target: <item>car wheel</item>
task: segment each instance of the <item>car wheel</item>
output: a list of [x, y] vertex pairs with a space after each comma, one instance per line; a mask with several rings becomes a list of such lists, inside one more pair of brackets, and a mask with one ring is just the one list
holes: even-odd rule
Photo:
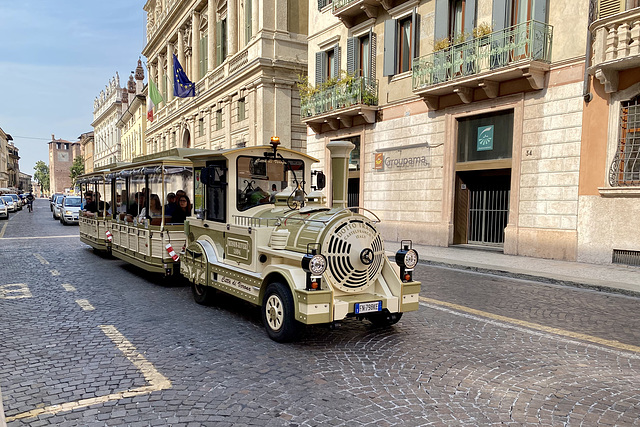
[[387, 327], [396, 324], [401, 318], [403, 313], [386, 313], [382, 312], [380, 313], [376, 313], [369, 316], [368, 319], [375, 327]]
[[264, 295], [262, 305], [262, 316], [264, 325], [270, 338], [277, 342], [288, 342], [297, 338], [302, 330], [302, 325], [295, 320], [295, 313], [293, 297], [288, 287], [278, 282], [269, 284]]
[[211, 287], [204, 285], [192, 283], [191, 287], [194, 299], [198, 304], [204, 305], [208, 305], [212, 302], [214, 293], [215, 293], [215, 289]]

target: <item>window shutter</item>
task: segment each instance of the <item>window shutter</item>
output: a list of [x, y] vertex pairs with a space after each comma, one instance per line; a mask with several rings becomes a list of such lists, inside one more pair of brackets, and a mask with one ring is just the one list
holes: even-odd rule
[[328, 0], [318, 0], [318, 10], [320, 10], [326, 6]]
[[252, 36], [252, 0], [245, 0], [245, 43], [248, 44]]
[[[419, 16], [417, 13], [417, 8], [414, 8], [412, 15], [412, 22], [411, 45], [411, 59], [417, 58], [419, 50]], [[412, 68], [412, 66], [409, 67]]]
[[358, 39], [354, 37], [347, 39], [347, 74], [354, 74], [359, 67], [357, 63], [358, 57]]
[[472, 35], [473, 28], [476, 27], [476, 0], [465, 0], [465, 6], [464, 32]]
[[317, 86], [324, 82], [324, 70], [325, 66], [324, 64], [325, 56], [324, 52], [316, 52], [315, 57], [316, 55], [315, 85]]
[[370, 28], [370, 69], [370, 76], [369, 76], [373, 84], [376, 79], [376, 55], [377, 51], [376, 46], [377, 46], [376, 39], [376, 34]]
[[448, 37], [449, 7], [449, 0], [436, 0], [434, 31], [435, 40], [440, 40]]
[[493, 31], [499, 31], [505, 29], [507, 25], [507, 0], [493, 0], [493, 13], [492, 15]]
[[340, 54], [340, 49], [339, 44], [336, 44], [333, 49], [334, 53], [334, 67], [333, 74], [336, 78], [340, 78], [341, 61]]
[[532, 19], [540, 22], [547, 23], [548, 19], [548, 0], [534, 0], [533, 3]]
[[223, 60], [222, 55], [223, 52], [222, 47], [223, 40], [222, 39], [222, 21], [217, 21], [216, 24], [216, 66], [220, 65], [221, 64]]
[[598, 7], [598, 19], [610, 16], [625, 10], [624, 3], [625, 0], [600, 0]]
[[383, 76], [390, 76], [396, 73], [396, 59], [397, 20], [393, 19], [385, 20], [384, 31], [384, 47], [383, 70]]

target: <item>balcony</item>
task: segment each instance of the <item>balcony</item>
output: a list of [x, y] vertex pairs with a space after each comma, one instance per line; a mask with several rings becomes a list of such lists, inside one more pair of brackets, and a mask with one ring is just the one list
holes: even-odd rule
[[350, 29], [355, 23], [359, 15], [366, 15], [367, 18], [376, 18], [378, 14], [378, 6], [382, 5], [387, 10], [390, 8], [393, 2], [387, 0], [383, 1], [377, 0], [333, 0], [333, 14], [345, 24]]
[[597, 78], [605, 87], [605, 93], [612, 93], [618, 91], [618, 73], [623, 70], [640, 67], [640, 8], [635, 8], [594, 21], [590, 26], [590, 30], [593, 36], [592, 57], [591, 65], [588, 69], [589, 73]]
[[301, 120], [317, 133], [325, 131], [351, 127], [355, 125], [375, 123], [378, 100], [378, 82], [364, 77], [355, 77], [338, 81], [335, 85], [312, 92], [309, 96], [301, 96]]
[[413, 60], [412, 84], [413, 92], [423, 97], [430, 109], [437, 109], [440, 96], [456, 93], [465, 104], [473, 101], [475, 89], [482, 88], [490, 99], [498, 96], [501, 82], [525, 78], [533, 90], [543, 89], [545, 74], [550, 68], [553, 26], [535, 21], [528, 21], [523, 23], [451, 46]]

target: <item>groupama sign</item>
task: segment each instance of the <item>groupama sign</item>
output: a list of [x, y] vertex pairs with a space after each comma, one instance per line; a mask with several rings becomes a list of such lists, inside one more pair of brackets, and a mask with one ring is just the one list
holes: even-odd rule
[[428, 143], [422, 143], [405, 146], [398, 148], [380, 149], [374, 152], [374, 170], [379, 172], [384, 171], [422, 169], [430, 168], [430, 147]]

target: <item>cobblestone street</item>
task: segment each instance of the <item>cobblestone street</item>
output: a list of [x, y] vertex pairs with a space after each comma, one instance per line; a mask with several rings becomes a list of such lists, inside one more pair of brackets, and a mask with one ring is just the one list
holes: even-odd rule
[[52, 221], [47, 200], [39, 199], [33, 214], [23, 211], [0, 223], [0, 343], [0, 387], [8, 426], [249, 426], [387, 426], [524, 424], [547, 425], [640, 425], [640, 315], [638, 298], [425, 266], [418, 267], [417, 276], [423, 282], [421, 310], [406, 314], [394, 328], [376, 329], [367, 322], [347, 321], [335, 332], [323, 327], [309, 327], [298, 343], [281, 345], [270, 340], [262, 328], [259, 309], [223, 295], [210, 307], [195, 304], [188, 284], [148, 275], [118, 260], [96, 254], [78, 240], [78, 228]]

